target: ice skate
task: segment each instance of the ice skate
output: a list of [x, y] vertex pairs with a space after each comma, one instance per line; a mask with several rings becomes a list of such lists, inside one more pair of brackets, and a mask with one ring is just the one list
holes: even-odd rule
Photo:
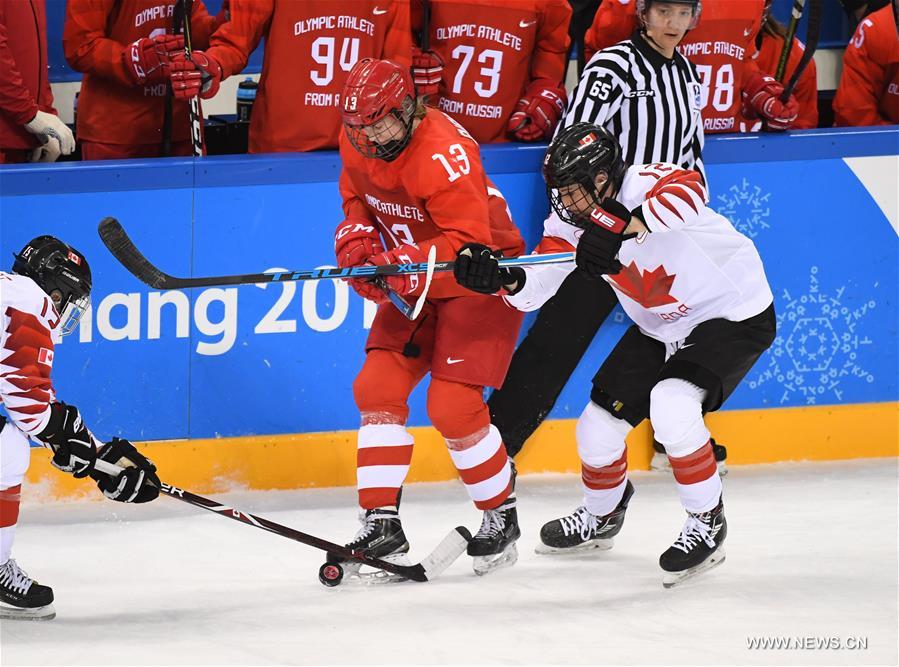
[[593, 550], [610, 550], [614, 543], [613, 537], [621, 530], [629, 501], [634, 492], [633, 484], [628, 480], [621, 500], [613, 511], [604, 516], [598, 516], [591, 513], [582, 505], [569, 515], [546, 523], [541, 530], [541, 542], [534, 550], [539, 554], [551, 554], [578, 553]]
[[56, 615], [52, 603], [54, 598], [52, 588], [41, 585], [29, 577], [16, 563], [14, 559], [9, 559], [4, 565], [0, 566], [0, 619], [33, 620], [52, 620]]
[[[363, 525], [353, 540], [345, 547], [367, 556], [402, 565], [409, 565], [408, 553], [410, 546], [405, 536], [397, 509], [376, 508], [365, 511], [359, 518]], [[327, 563], [339, 563], [342, 568], [344, 580], [356, 579], [363, 583], [389, 583], [406, 581], [405, 577], [368, 567], [357, 561], [347, 560], [337, 554], [327, 553]]]
[[476, 574], [484, 575], [495, 570], [513, 565], [517, 560], [518, 554], [515, 542], [521, 536], [517, 518], [516, 499], [511, 497], [496, 509], [485, 511], [480, 529], [468, 544], [467, 553], [473, 557], [473, 568]]
[[727, 524], [723, 509], [723, 500], [712, 510], [702, 513], [688, 513], [688, 518], [680, 535], [674, 543], [661, 555], [659, 563], [665, 573], [663, 577], [663, 586], [668, 589], [719, 565], [725, 560], [725, 553], [722, 546], [727, 534]]

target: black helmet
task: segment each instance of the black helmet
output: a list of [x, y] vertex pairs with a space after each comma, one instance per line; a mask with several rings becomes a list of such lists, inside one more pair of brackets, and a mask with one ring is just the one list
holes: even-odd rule
[[[584, 122], [568, 126], [560, 131], [549, 146], [543, 162], [543, 173], [550, 201], [554, 210], [563, 221], [582, 227], [589, 225], [589, 214], [600, 205], [607, 192], [620, 189], [627, 166], [622, 158], [621, 149], [615, 138], [602, 127]], [[588, 197], [589, 201], [583, 206], [577, 207], [582, 211], [569, 211], [563, 203], [559, 189], [576, 185], [582, 186], [580, 198]], [[595, 178], [600, 172], [606, 174], [607, 180], [601, 189], [596, 187]]]
[[52, 236], [46, 235], [34, 238], [15, 257], [12, 272], [32, 279], [53, 301], [62, 321], [60, 330], [63, 336], [72, 332], [89, 305], [92, 280], [90, 269], [84, 256], [72, 247]]
[[644, 15], [654, 1], [665, 2], [675, 4], [689, 5], [692, 9], [693, 19], [688, 29], [694, 29], [698, 23], [702, 10], [702, 4], [701, 0], [637, 0], [637, 15], [642, 25], [644, 21]]

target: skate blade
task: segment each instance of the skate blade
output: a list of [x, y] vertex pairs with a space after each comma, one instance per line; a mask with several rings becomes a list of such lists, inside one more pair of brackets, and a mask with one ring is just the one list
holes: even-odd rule
[[721, 547], [714, 552], [702, 563], [694, 567], [678, 573], [665, 572], [663, 576], [663, 587], [667, 589], [677, 586], [688, 580], [695, 578], [696, 576], [714, 568], [723, 563], [726, 555]]
[[598, 538], [573, 547], [563, 548], [554, 547], [541, 543], [535, 547], [535, 553], [543, 555], [557, 555], [578, 554], [595, 551], [605, 551], [611, 549], [614, 545], [614, 538]]
[[33, 608], [22, 608], [4, 604], [0, 604], [0, 619], [7, 620], [46, 621], [52, 620], [56, 617], [56, 613], [52, 604]]
[[[365, 586], [405, 582], [409, 579], [400, 575], [375, 568], [371, 568], [363, 563], [355, 562], [341, 562], [344, 572], [344, 584], [352, 584]], [[380, 559], [397, 565], [407, 566], [411, 565], [407, 553], [386, 556]]]
[[506, 547], [502, 553], [485, 556], [477, 556], [473, 557], [473, 570], [480, 577], [500, 569], [514, 565], [518, 559], [518, 551], [515, 543], [513, 542]]

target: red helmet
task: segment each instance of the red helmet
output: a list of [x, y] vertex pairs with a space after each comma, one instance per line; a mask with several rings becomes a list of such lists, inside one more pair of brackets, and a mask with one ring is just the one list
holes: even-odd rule
[[[415, 108], [415, 96], [413, 80], [408, 69], [390, 60], [362, 59], [356, 63], [348, 75], [341, 98], [341, 108], [343, 121], [347, 135], [354, 147], [367, 157], [375, 157], [389, 161], [395, 159], [410, 141]], [[379, 122], [391, 115], [402, 123], [403, 131], [402, 136], [396, 131], [389, 139], [376, 141], [364, 128]]]

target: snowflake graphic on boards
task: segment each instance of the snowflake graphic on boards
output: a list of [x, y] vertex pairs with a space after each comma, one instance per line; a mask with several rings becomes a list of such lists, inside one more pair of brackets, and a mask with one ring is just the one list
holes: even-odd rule
[[827, 292], [820, 283], [818, 266], [810, 268], [809, 287], [806, 293], [797, 296], [784, 289], [782, 299], [776, 304], [778, 332], [774, 343], [760, 362], [761, 367], [767, 359], [767, 366], [748, 381], [750, 389], [754, 389], [768, 382], [775, 382], [783, 388], [779, 401], [782, 405], [798, 394], [805, 399], [805, 404], [812, 405], [829, 398], [843, 399], [844, 381], [850, 378], [858, 378], [867, 383], [874, 383], [874, 375], [859, 364], [858, 357], [861, 349], [874, 343], [858, 330], [868, 312], [877, 306], [872, 298], [853, 310], [843, 303], [846, 285]]
[[750, 238], [756, 238], [761, 231], [770, 227], [768, 220], [771, 212], [769, 204], [771, 193], [763, 193], [760, 187], [750, 184], [748, 180], [744, 178], [741, 183], [732, 186], [722, 194], [717, 195], [718, 204], [717, 208], [718, 212], [729, 219], [737, 230]]

